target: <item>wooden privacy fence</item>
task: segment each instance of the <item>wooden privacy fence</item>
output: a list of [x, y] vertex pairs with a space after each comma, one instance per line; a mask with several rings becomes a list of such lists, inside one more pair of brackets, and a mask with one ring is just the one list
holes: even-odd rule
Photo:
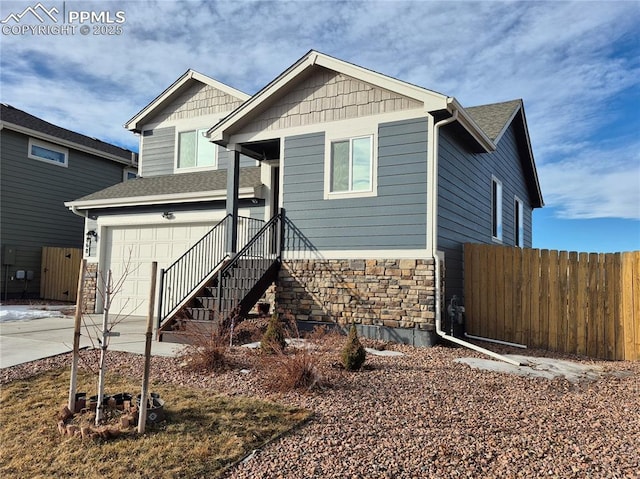
[[640, 360], [640, 251], [608, 254], [586, 253], [529, 249], [467, 243], [464, 248], [466, 329], [468, 334], [517, 343], [532, 347], [613, 360]]
[[41, 263], [40, 297], [44, 299], [67, 301], [75, 301], [77, 292], [77, 288], [78, 274], [82, 258], [82, 250], [77, 248], [42, 247]]

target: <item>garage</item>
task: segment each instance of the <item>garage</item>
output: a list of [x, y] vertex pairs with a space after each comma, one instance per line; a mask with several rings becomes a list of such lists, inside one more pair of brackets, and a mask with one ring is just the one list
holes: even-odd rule
[[111, 226], [106, 228], [105, 263], [105, 270], [112, 269], [112, 280], [116, 290], [111, 299], [110, 315], [147, 315], [151, 280], [151, 262], [158, 261], [158, 270], [169, 266], [206, 233], [211, 229], [215, 222], [192, 223], [165, 225], [141, 225]]

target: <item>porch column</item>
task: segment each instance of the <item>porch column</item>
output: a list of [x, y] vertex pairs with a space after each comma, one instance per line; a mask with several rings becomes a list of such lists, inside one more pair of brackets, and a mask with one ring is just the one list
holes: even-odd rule
[[236, 145], [229, 145], [233, 155], [228, 161], [227, 174], [227, 189], [226, 212], [232, 216], [230, 226], [227, 230], [227, 251], [233, 256], [237, 251], [238, 218], [239, 186], [240, 156], [240, 152]]

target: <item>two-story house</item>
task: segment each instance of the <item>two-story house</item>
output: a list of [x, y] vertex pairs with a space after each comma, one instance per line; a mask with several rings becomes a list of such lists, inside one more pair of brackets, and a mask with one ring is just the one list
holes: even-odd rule
[[[85, 221], [65, 208], [64, 202], [137, 176], [137, 155], [131, 151], [57, 126], [19, 109], [3, 103], [0, 107], [0, 132], [1, 150], [0, 173], [0, 222], [0, 234], [2, 271], [0, 275], [0, 291], [3, 299], [20, 298], [38, 298], [41, 294], [41, 257], [43, 246], [66, 248], [92, 248], [95, 238], [92, 234], [85, 236]], [[70, 295], [69, 300], [74, 301], [75, 297]]]
[[[96, 219], [103, 242], [96, 259], [98, 269], [129, 270], [119, 305], [138, 315], [147, 310], [151, 260], [157, 260], [164, 269], [189, 250], [158, 282], [161, 331], [169, 331], [174, 317], [205, 320], [215, 318], [216, 308], [234, 298], [244, 311], [264, 289], [256, 276], [249, 281], [236, 277], [262, 267], [262, 274], [279, 269], [275, 292], [277, 305], [303, 321], [357, 322], [365, 332], [416, 344], [430, 344], [436, 316], [442, 313], [444, 302], [454, 294], [462, 298], [464, 270], [462, 246], [466, 241], [531, 246], [533, 209], [543, 204], [521, 99], [466, 109], [455, 99], [316, 52], [310, 51], [256, 94], [250, 97], [190, 70], [125, 125], [140, 136], [141, 178], [85, 197], [68, 204]], [[256, 267], [255, 258], [272, 259]], [[259, 241], [251, 238], [264, 225]], [[231, 286], [245, 282], [244, 291]]]

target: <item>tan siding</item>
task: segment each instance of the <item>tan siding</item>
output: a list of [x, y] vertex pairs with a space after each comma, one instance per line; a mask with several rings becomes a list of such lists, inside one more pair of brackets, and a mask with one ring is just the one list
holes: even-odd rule
[[422, 107], [422, 102], [382, 89], [348, 76], [319, 67], [316, 67], [290, 91], [244, 127], [241, 132], [251, 132], [280, 129], [355, 118]]
[[194, 82], [188, 87], [169, 104], [150, 120], [155, 122], [193, 118], [206, 115], [228, 112], [238, 107], [243, 101], [211, 86], [198, 82]]

